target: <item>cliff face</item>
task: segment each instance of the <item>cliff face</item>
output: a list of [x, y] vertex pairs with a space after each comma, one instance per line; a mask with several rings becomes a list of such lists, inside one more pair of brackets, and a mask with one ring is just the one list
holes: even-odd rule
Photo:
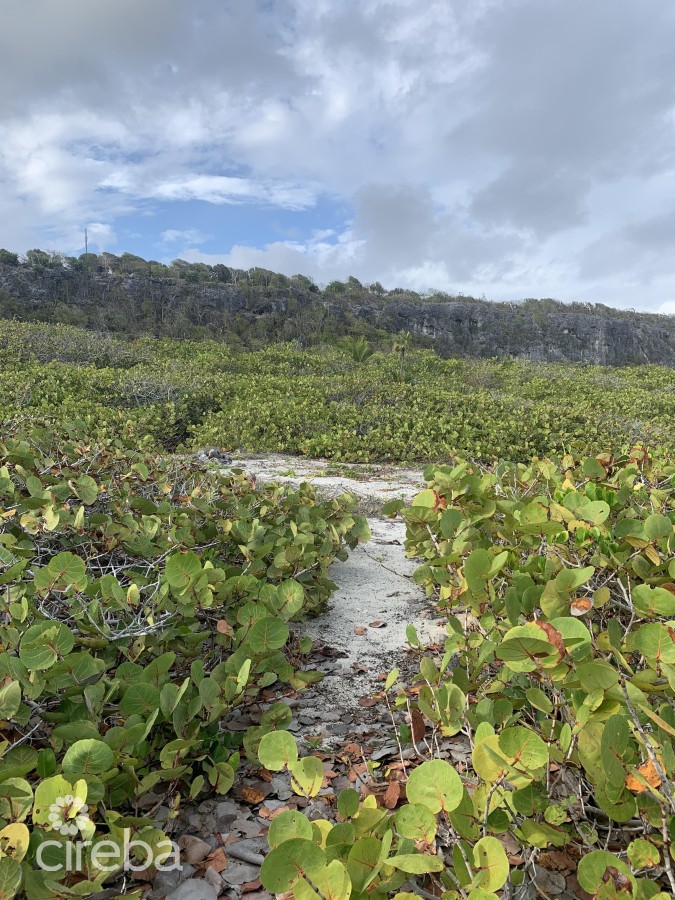
[[392, 303], [385, 308], [363, 307], [355, 314], [376, 325], [392, 331], [402, 330], [430, 338], [440, 355], [488, 357], [509, 356], [537, 361], [571, 361], [613, 366], [653, 363], [675, 367], [675, 321], [673, 317], [632, 314], [617, 316], [567, 311], [544, 312], [529, 304], [527, 309], [515, 304], [509, 306], [476, 302], [451, 302], [426, 304]]
[[0, 266], [0, 317], [60, 322], [137, 337], [142, 335], [195, 338], [237, 339], [247, 344], [289, 339], [311, 344], [356, 332], [375, 340], [385, 332], [409, 331], [443, 356], [512, 357], [543, 361], [571, 361], [605, 365], [653, 363], [675, 367], [675, 318], [542, 300], [508, 304], [456, 298], [433, 303], [396, 292], [379, 296], [364, 288], [340, 294], [321, 291], [295, 279], [285, 279], [282, 285], [251, 284], [244, 278], [228, 283], [105, 272], [75, 271], [66, 267], [38, 268], [25, 265]]

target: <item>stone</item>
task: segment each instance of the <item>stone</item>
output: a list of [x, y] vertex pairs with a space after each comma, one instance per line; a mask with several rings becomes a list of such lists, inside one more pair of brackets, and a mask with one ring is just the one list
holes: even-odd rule
[[217, 900], [218, 892], [216, 888], [205, 880], [192, 878], [182, 882], [177, 888], [167, 895], [166, 900]]
[[178, 843], [183, 852], [184, 858], [189, 864], [194, 865], [205, 859], [211, 851], [211, 846], [205, 841], [198, 837], [190, 835], [184, 835], [179, 839]]
[[259, 877], [259, 867], [242, 862], [232, 861], [221, 874], [225, 884], [232, 885], [240, 885], [254, 881]]
[[242, 811], [240, 807], [230, 801], [224, 801], [218, 803], [213, 811], [213, 814], [217, 820], [219, 820], [226, 816], [238, 817]]

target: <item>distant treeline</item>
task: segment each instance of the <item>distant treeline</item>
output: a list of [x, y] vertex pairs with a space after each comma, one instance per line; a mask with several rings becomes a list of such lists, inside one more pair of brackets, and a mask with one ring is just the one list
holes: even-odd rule
[[612, 308], [602, 304], [577, 303], [565, 304], [552, 299], [528, 299], [515, 303], [497, 303], [474, 297], [437, 291], [419, 293], [398, 287], [388, 291], [378, 282], [364, 284], [354, 277], [320, 286], [305, 275], [288, 276], [257, 267], [246, 270], [177, 259], [168, 265], [131, 254], [89, 253], [75, 257], [34, 249], [23, 256], [0, 249], [0, 317], [25, 321], [63, 323], [135, 338], [145, 336], [195, 340], [210, 339], [254, 349], [279, 341], [296, 341], [301, 347], [333, 343], [346, 335], [363, 336], [377, 346], [390, 339], [391, 334], [410, 330], [414, 344], [435, 347], [442, 355], [515, 356], [536, 359], [569, 359], [594, 363], [655, 362], [672, 365], [675, 354], [675, 318]]

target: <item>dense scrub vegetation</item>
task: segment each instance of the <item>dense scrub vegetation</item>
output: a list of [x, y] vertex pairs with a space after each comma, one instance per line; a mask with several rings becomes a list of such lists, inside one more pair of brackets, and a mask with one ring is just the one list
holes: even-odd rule
[[[208, 790], [223, 794], [231, 789], [240, 760], [241, 734], [228, 731], [227, 713], [273, 686], [309, 684], [314, 674], [299, 670], [305, 645], [289, 645], [288, 621], [323, 606], [333, 586], [326, 575], [330, 562], [369, 534], [349, 495], [320, 503], [307, 486], [300, 491], [254, 490], [242, 474], [226, 477], [128, 448], [120, 440], [98, 444], [78, 425], [60, 421], [56, 430], [29, 424], [7, 432], [0, 443], [0, 583], [3, 587], [0, 666], [0, 754], [0, 897], [11, 898], [21, 885], [30, 898], [96, 894], [109, 874], [90, 862], [99, 841], [123, 842], [123, 827], [153, 848], [165, 837], [151, 818], [137, 814], [143, 796], [155, 789], [174, 803]], [[243, 739], [243, 752], [249, 752], [262, 735], [288, 721], [288, 707], [277, 703]], [[91, 844], [76, 873], [69, 864], [67, 845], [80, 826]], [[53, 804], [66, 797], [62, 832], [52, 830]], [[52, 840], [48, 857], [37, 855], [42, 842]], [[85, 803], [90, 813], [85, 824], [76, 819]]]
[[[109, 874], [92, 864], [101, 843], [122, 844], [126, 829], [158, 853], [165, 836], [152, 814], [155, 795], [171, 807], [230, 789], [245, 760], [270, 772], [289, 770], [296, 793], [310, 799], [323, 788], [323, 765], [315, 755], [299, 757], [281, 692], [313, 682], [299, 620], [324, 606], [332, 588], [327, 567], [369, 533], [350, 496], [321, 501], [310, 489], [255, 488], [240, 471], [224, 476], [197, 466], [191, 451], [209, 444], [225, 449], [273, 450], [347, 460], [430, 460], [424, 488], [407, 508], [395, 501], [385, 511], [406, 518], [408, 553], [423, 558], [414, 578], [448, 619], [444, 647], [425, 649], [412, 628], [408, 635], [418, 674], [389, 673], [379, 700], [391, 710], [402, 764], [367, 765], [380, 787], [398, 786], [393, 806], [349, 790], [335, 798], [340, 821], [310, 821], [294, 810], [274, 818], [261, 879], [270, 892], [292, 891], [296, 900], [380, 900], [442, 895], [445, 900], [496, 900], [528, 887], [544, 860], [598, 900], [663, 900], [675, 892], [675, 750], [675, 394], [671, 370], [655, 367], [613, 369], [507, 361], [445, 360], [412, 347], [404, 334], [379, 350], [357, 335], [337, 346], [309, 351], [283, 344], [248, 353], [216, 342], [126, 341], [86, 330], [6, 321], [0, 335], [0, 900], [23, 892], [32, 900], [96, 894]], [[239, 706], [264, 698], [262, 722], [244, 733], [229, 726]], [[67, 862], [67, 840], [75, 833], [91, 842], [75, 872]], [[36, 857], [46, 838], [53, 841], [47, 873]], [[53, 831], [53, 807], [63, 797], [63, 831]]]
[[353, 277], [320, 287], [304, 275], [287, 276], [259, 268], [244, 271], [221, 265], [194, 264], [178, 259], [169, 266], [129, 254], [86, 254], [76, 258], [32, 249], [23, 261], [9, 251], [0, 251], [0, 318], [68, 324], [135, 338], [146, 336], [196, 340], [212, 339], [232, 346], [256, 349], [281, 341], [295, 341], [306, 347], [338, 342], [345, 334], [362, 335], [380, 347], [399, 330], [410, 331], [417, 346], [434, 346], [441, 355], [451, 357], [511, 357], [542, 360], [570, 360], [617, 365], [652, 362], [675, 366], [675, 317], [614, 309], [603, 304], [577, 303], [565, 304], [551, 299], [496, 303], [460, 294], [431, 291], [422, 294], [398, 288], [386, 291], [380, 283], [363, 284]]
[[[410, 681], [393, 669], [382, 691], [392, 712], [408, 712], [397, 733], [400, 748], [413, 744], [422, 764], [394, 766], [382, 773], [388, 799], [401, 778], [406, 784], [405, 802], [376, 804], [375, 792], [364, 800], [348, 789], [337, 797], [342, 822], [309, 822], [285, 812], [270, 831], [270, 851], [260, 876], [270, 891], [292, 890], [295, 897], [388, 897], [407, 883], [415, 892], [395, 895], [401, 900], [421, 895], [490, 900], [542, 882], [538, 870], [574, 873], [572, 881], [550, 879], [555, 896], [563, 889], [599, 900], [664, 900], [674, 894], [675, 658], [675, 465], [656, 470], [643, 450], [625, 457], [593, 456], [579, 465], [571, 456], [522, 464], [502, 463], [490, 470], [458, 459], [456, 466], [429, 466], [426, 487], [406, 509], [400, 500], [387, 504], [389, 514], [402, 513], [407, 523], [407, 550], [425, 559], [414, 577], [448, 614], [447, 639], [440, 655], [420, 653], [419, 674]], [[297, 766], [294, 738], [279, 731], [263, 738], [258, 752], [262, 764], [273, 770]], [[422, 650], [415, 630], [409, 627], [410, 644]], [[453, 765], [437, 749], [443, 744]]]
[[210, 445], [259, 451], [277, 451], [351, 461], [398, 460], [442, 460], [456, 453], [488, 460], [501, 457], [518, 461], [575, 448], [590, 452], [645, 443], [663, 455], [675, 448], [675, 387], [672, 370], [653, 366], [615, 369], [511, 361], [441, 360], [429, 351], [412, 351], [400, 337], [391, 349], [366, 356], [357, 339], [339, 347], [306, 352], [284, 344], [247, 354], [212, 342], [124, 341], [76, 329], [5, 322], [0, 332], [0, 418], [6, 420], [39, 414], [84, 421], [93, 440], [120, 435], [138, 446], [171, 449]]

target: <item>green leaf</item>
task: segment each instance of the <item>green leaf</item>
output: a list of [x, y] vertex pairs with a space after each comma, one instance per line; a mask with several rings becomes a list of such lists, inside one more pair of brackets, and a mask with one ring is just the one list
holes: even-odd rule
[[291, 771], [298, 759], [297, 745], [293, 736], [288, 731], [273, 731], [263, 736], [260, 742], [258, 750], [258, 758], [264, 767], [272, 771], [279, 771], [286, 767]]
[[21, 687], [19, 681], [11, 681], [0, 689], [0, 719], [8, 720], [12, 718], [18, 710], [21, 704]]
[[20, 863], [15, 859], [9, 856], [2, 856], [0, 859], [0, 896], [1, 900], [11, 900], [15, 895], [21, 885], [22, 877], [22, 871]]
[[65, 551], [59, 553], [51, 559], [47, 567], [36, 570], [34, 578], [36, 589], [42, 593], [53, 591], [64, 593], [71, 588], [82, 592], [86, 587], [87, 583], [85, 562], [78, 556], [70, 552]]
[[74, 638], [72, 632], [63, 624], [50, 621], [37, 623], [26, 630], [21, 641], [19, 649], [19, 656], [21, 660], [28, 669], [47, 670], [56, 663], [59, 658], [68, 654], [74, 646]]
[[[358, 839], [350, 850], [347, 859], [347, 869], [353, 888], [358, 892], [362, 892], [373, 879], [381, 868], [383, 862], [382, 857], [382, 841], [369, 835]], [[393, 864], [393, 860], [388, 860], [388, 864]]]
[[282, 648], [289, 639], [289, 629], [283, 621], [272, 617], [263, 617], [254, 623], [247, 636], [247, 643], [255, 654], [259, 655]]
[[35, 790], [32, 817], [34, 823], [51, 829], [50, 807], [60, 799], [72, 797], [73, 799], [65, 810], [66, 819], [74, 819], [85, 802], [87, 798], [87, 785], [85, 779], [80, 779], [72, 783], [61, 776], [57, 775], [39, 782]]
[[431, 843], [436, 835], [437, 827], [436, 819], [432, 812], [423, 805], [408, 802], [396, 814], [396, 827], [401, 836], [420, 842]]
[[632, 887], [630, 896], [634, 896], [636, 882], [628, 866], [621, 860], [609, 852], [602, 850], [597, 850], [589, 853], [580, 860], [577, 871], [577, 876], [579, 883], [584, 890], [591, 894], [596, 894], [605, 879], [614, 880], [610, 870], [617, 870], [622, 875], [628, 878]]
[[653, 514], [648, 516], [644, 523], [644, 530], [645, 534], [650, 541], [656, 541], [662, 539], [672, 537], [674, 525], [668, 517], [658, 514]]
[[298, 838], [311, 841], [313, 832], [311, 823], [304, 814], [296, 810], [286, 810], [271, 821], [267, 838], [269, 846], [273, 849], [286, 841]]
[[113, 752], [107, 744], [100, 740], [85, 739], [78, 741], [67, 750], [62, 763], [64, 775], [85, 775], [100, 774], [108, 771], [113, 768], [114, 760]]
[[454, 768], [444, 760], [431, 760], [423, 763], [412, 772], [408, 779], [406, 788], [407, 798], [410, 803], [419, 804], [435, 814], [441, 811], [450, 812], [456, 808], [461, 801], [463, 793], [463, 785], [460, 777]]
[[277, 613], [285, 620], [288, 620], [302, 609], [304, 601], [304, 589], [296, 580], [289, 580], [283, 582], [277, 586], [277, 594], [279, 603], [275, 604]]
[[274, 894], [282, 893], [290, 890], [302, 877], [306, 876], [310, 879], [325, 867], [326, 859], [324, 851], [311, 841], [299, 838], [295, 838], [284, 842], [272, 850], [265, 858], [260, 870], [260, 880], [265, 889]]
[[152, 684], [140, 682], [142, 683], [132, 684], [125, 692], [120, 703], [120, 708], [127, 716], [138, 715], [145, 717], [159, 709], [160, 705], [160, 691]]
[[610, 513], [610, 506], [604, 501], [596, 501], [585, 504], [576, 510], [576, 516], [594, 525], [599, 525], [606, 521]]
[[419, 854], [399, 854], [389, 858], [386, 863], [393, 867], [409, 874], [423, 874], [443, 871], [445, 868], [445, 862], [439, 857], [421, 853]]
[[324, 777], [324, 770], [321, 761], [315, 757], [309, 756], [298, 761], [290, 767], [291, 775], [291, 787], [298, 793], [307, 797], [315, 796], [321, 788]]
[[659, 865], [661, 859], [660, 852], [651, 842], [641, 838], [637, 838], [628, 845], [627, 852], [628, 857], [632, 865], [637, 869], [642, 869], [654, 867]]
[[172, 555], [167, 559], [165, 569], [165, 576], [171, 587], [177, 590], [182, 591], [198, 578], [202, 571], [202, 566], [199, 558], [194, 552], [180, 552]]
[[84, 504], [89, 505], [93, 504], [98, 498], [98, 489], [96, 481], [91, 477], [87, 475], [80, 475], [72, 485], [76, 495]]
[[357, 791], [351, 788], [341, 790], [338, 796], [338, 812], [342, 819], [347, 819], [353, 817], [358, 812], [360, 799]]
[[487, 836], [480, 839], [473, 848], [473, 856], [475, 876], [472, 886], [489, 891], [499, 890], [505, 883], [509, 874], [509, 863], [503, 846], [497, 838], [491, 836]]

